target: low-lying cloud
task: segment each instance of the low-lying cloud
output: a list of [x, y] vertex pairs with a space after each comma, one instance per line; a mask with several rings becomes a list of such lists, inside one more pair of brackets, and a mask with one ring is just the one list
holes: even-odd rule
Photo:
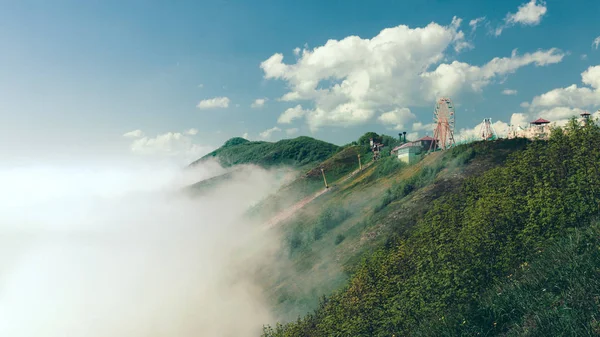
[[80, 337], [229, 336], [254, 336], [260, 334], [262, 324], [272, 320], [262, 289], [253, 277], [255, 271], [278, 247], [278, 240], [244, 218], [244, 211], [276, 188], [273, 173], [257, 168], [246, 170], [210, 193], [194, 198], [180, 191], [185, 184], [222, 173], [223, 168], [203, 166], [184, 172], [158, 168], [108, 168], [30, 168], [4, 169], [0, 173], [0, 263], [0, 336], [23, 337], [51, 337], [76, 336]]

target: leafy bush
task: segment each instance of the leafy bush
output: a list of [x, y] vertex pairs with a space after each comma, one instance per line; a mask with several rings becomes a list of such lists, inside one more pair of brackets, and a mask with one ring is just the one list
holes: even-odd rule
[[427, 166], [420, 170], [418, 174], [414, 175], [410, 178], [396, 183], [389, 189], [386, 192], [380, 203], [375, 207], [374, 211], [379, 212], [392, 202], [405, 197], [413, 191], [428, 185], [433, 182], [436, 176], [443, 168], [443, 164], [439, 163], [431, 166]]
[[330, 207], [320, 214], [316, 223], [314, 224], [313, 231], [314, 240], [317, 241], [322, 237], [324, 233], [328, 232], [336, 227], [344, 221], [350, 217], [351, 213], [344, 209], [339, 209], [333, 210]]
[[400, 170], [406, 166], [406, 164], [398, 159], [397, 157], [393, 156], [388, 156], [382, 158], [377, 164], [372, 174], [368, 178], [369, 181], [372, 181], [388, 175], [392, 173]]
[[346, 237], [342, 234], [338, 234], [335, 239], [335, 244], [337, 245], [344, 241]]

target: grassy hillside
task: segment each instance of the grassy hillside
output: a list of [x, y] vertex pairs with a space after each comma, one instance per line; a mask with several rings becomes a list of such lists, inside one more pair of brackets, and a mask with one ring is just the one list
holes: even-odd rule
[[[344, 175], [338, 180], [328, 178], [332, 186], [330, 191], [300, 210], [295, 217], [281, 224], [278, 229], [284, 238], [283, 254], [293, 263], [293, 270], [278, 271], [275, 277], [265, 275], [275, 310], [282, 320], [295, 319], [317, 307], [320, 296], [330, 293], [347, 283], [349, 277], [357, 268], [363, 256], [382, 246], [394, 241], [396, 236], [411, 229], [417, 219], [424, 214], [433, 200], [458, 188], [463, 178], [479, 174], [489, 168], [502, 163], [510, 152], [525, 146], [528, 142], [521, 140], [506, 140], [458, 147], [451, 151], [430, 154], [417, 164], [406, 166], [393, 157], [385, 158], [368, 167], [350, 179], [344, 181]], [[402, 195], [394, 194], [399, 185], [407, 187]], [[322, 189], [321, 177], [318, 171], [319, 184]], [[340, 152], [340, 158], [347, 157]], [[272, 201], [276, 202], [279, 198], [274, 197]]]
[[[294, 322], [265, 328], [264, 336], [379, 336], [484, 335], [591, 335], [598, 332], [599, 299], [597, 225], [590, 226], [600, 210], [600, 128], [594, 125], [581, 126], [571, 122], [566, 133], [556, 132], [548, 142], [505, 141], [464, 145], [453, 150], [427, 156], [420, 164], [408, 167], [394, 167], [387, 173], [382, 161], [304, 210], [303, 216], [292, 220], [281, 229], [287, 233], [288, 254], [314, 283], [336, 277], [327, 287], [316, 285], [303, 298], [329, 292], [314, 312]], [[296, 282], [297, 288], [309, 280], [295, 279], [291, 276], [278, 279], [283, 289], [294, 289], [288, 284]], [[289, 292], [280, 298], [280, 303], [303, 304]], [[340, 265], [349, 278], [345, 279], [333, 268]], [[379, 170], [379, 177], [368, 179]]]
[[223, 146], [192, 163], [191, 166], [198, 164], [210, 158], [216, 158], [223, 167], [227, 167], [242, 164], [254, 164], [266, 167], [281, 165], [286, 165], [299, 167], [316, 163], [325, 160], [338, 151], [339, 147], [333, 144], [303, 136], [292, 139], [286, 139], [273, 143], [269, 142], [249, 141], [243, 138], [233, 138], [227, 141]]

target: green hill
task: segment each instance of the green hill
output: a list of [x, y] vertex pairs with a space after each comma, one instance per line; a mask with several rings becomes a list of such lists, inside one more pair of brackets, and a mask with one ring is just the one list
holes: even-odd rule
[[243, 138], [233, 138], [227, 141], [223, 146], [190, 164], [190, 166], [196, 165], [210, 158], [216, 158], [222, 166], [227, 167], [242, 164], [254, 164], [266, 167], [281, 165], [300, 167], [316, 163], [325, 160], [338, 151], [339, 147], [333, 144], [303, 136], [292, 139], [286, 139], [275, 142], [249, 141]]
[[286, 273], [264, 275], [274, 307], [284, 323], [265, 327], [263, 336], [474, 336], [478, 335], [535, 336], [599, 335], [600, 264], [597, 220], [600, 210], [600, 128], [593, 124], [582, 126], [573, 121], [563, 132], [555, 131], [549, 141], [503, 140], [462, 145], [448, 151], [430, 154], [413, 166], [398, 165], [394, 158], [383, 159], [302, 209], [298, 215], [279, 226], [285, 241], [283, 250], [295, 267]]

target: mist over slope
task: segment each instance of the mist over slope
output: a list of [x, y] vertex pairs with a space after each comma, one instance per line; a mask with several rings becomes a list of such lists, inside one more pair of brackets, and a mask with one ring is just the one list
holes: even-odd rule
[[216, 190], [194, 199], [180, 189], [193, 182], [223, 173], [220, 167], [206, 163], [184, 172], [170, 168], [120, 166], [116, 162], [104, 167], [36, 167], [4, 169], [0, 173], [0, 264], [0, 335], [13, 337], [96, 336], [135, 337], [140, 336], [251, 336], [259, 334], [261, 325], [272, 317], [255, 276], [256, 270], [269, 262], [280, 240], [272, 233], [265, 233], [243, 216], [247, 208], [278, 188], [276, 173], [255, 167], [240, 175], [234, 174]]

